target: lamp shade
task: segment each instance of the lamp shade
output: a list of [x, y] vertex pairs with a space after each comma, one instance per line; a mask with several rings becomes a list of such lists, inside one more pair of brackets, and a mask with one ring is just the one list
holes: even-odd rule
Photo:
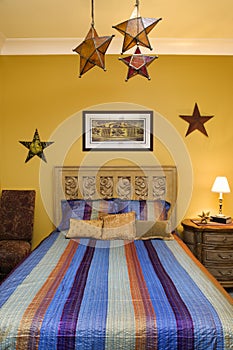
[[227, 178], [224, 176], [217, 176], [215, 180], [211, 190], [212, 192], [223, 193], [229, 193], [230, 191], [230, 189]]

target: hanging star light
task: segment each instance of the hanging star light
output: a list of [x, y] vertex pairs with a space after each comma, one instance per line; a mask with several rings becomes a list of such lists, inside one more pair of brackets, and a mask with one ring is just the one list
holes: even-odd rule
[[142, 46], [152, 50], [148, 37], [148, 34], [162, 18], [144, 18], [139, 15], [139, 0], [136, 0], [135, 7], [130, 19], [115, 26], [113, 28], [117, 29], [120, 33], [124, 35], [124, 40], [121, 54], [128, 50], [136, 45], [137, 47], [133, 55], [123, 58], [119, 59], [129, 67], [127, 76], [126, 81], [132, 77], [138, 74], [150, 80], [150, 77], [147, 70], [147, 66], [153, 62], [159, 56], [151, 56], [143, 55], [140, 50], [138, 46]]
[[45, 162], [47, 162], [46, 158], [43, 152], [44, 149], [54, 143], [55, 142], [42, 142], [40, 139], [39, 134], [37, 129], [36, 129], [34, 134], [33, 139], [31, 142], [27, 141], [18, 141], [27, 148], [29, 149], [27, 157], [25, 161], [25, 163], [35, 156], [37, 156], [43, 160]]
[[94, 0], [90, 3], [92, 4], [92, 20], [91, 27], [84, 41], [80, 45], [76, 47], [76, 48], [72, 50], [80, 55], [80, 73], [79, 78], [85, 73], [95, 66], [102, 68], [104, 70], [106, 70], [105, 65], [105, 54], [111, 42], [114, 35], [110, 36], [105, 36], [99, 37], [94, 27]]
[[148, 34], [156, 25], [162, 18], [147, 18], [139, 16], [139, 0], [137, 0], [135, 6], [134, 10], [131, 16], [128, 20], [121, 23], [112, 27], [114, 28], [124, 35], [124, 40], [122, 50], [122, 55], [126, 51], [135, 46], [135, 45], [139, 45], [143, 46], [152, 50], [148, 37]]
[[148, 56], [141, 54], [139, 47], [137, 47], [135, 52], [133, 55], [126, 57], [122, 58], [118, 58], [123, 62], [129, 67], [127, 76], [126, 81], [132, 77], [138, 74], [150, 80], [150, 77], [147, 70], [147, 66], [153, 62], [158, 56]]

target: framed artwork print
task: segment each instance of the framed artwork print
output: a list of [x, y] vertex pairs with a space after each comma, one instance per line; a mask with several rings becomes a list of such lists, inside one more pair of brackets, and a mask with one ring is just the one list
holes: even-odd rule
[[153, 151], [153, 111], [143, 111], [83, 111], [83, 151], [146, 151]]

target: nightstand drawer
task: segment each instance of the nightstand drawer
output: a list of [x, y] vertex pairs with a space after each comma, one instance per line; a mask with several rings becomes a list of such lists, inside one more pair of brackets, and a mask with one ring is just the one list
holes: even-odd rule
[[214, 244], [233, 245], [233, 234], [229, 234], [225, 233], [223, 234], [219, 234], [213, 233], [215, 234], [208, 233], [204, 233], [203, 236], [203, 243], [208, 244]]
[[203, 262], [206, 263], [210, 262], [225, 263], [227, 264], [231, 262], [233, 267], [233, 251], [227, 250], [203, 250]]
[[206, 267], [211, 274], [220, 281], [228, 280], [232, 280], [233, 282], [233, 266], [232, 268], [222, 267], [216, 267], [206, 266]]

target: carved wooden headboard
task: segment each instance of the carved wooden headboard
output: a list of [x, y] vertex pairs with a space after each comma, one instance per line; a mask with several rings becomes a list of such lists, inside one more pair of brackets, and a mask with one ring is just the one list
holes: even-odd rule
[[148, 200], [162, 199], [168, 201], [171, 205], [171, 221], [174, 223], [176, 219], [177, 180], [177, 172], [175, 166], [143, 166], [139, 167], [135, 166], [112, 166], [94, 167], [82, 166], [84, 167], [74, 166], [56, 166], [54, 169], [54, 222], [57, 226], [61, 219], [61, 206], [60, 204], [62, 199], [100, 199], [118, 198], [125, 199]]

